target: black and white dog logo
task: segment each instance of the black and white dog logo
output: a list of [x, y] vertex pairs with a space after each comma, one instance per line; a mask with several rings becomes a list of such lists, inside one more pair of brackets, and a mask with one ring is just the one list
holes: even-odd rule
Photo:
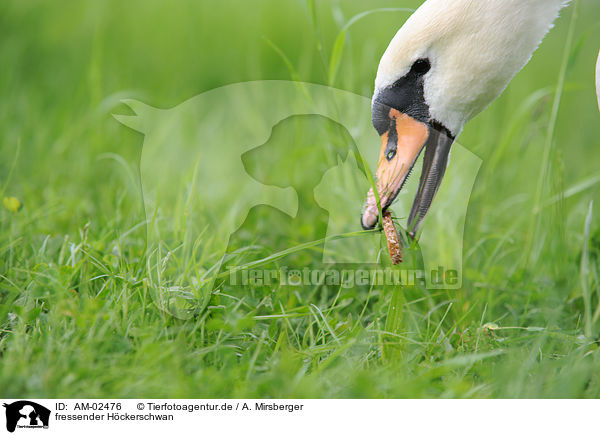
[[51, 411], [45, 407], [31, 401], [22, 400], [7, 404], [2, 405], [6, 408], [6, 427], [9, 432], [14, 432], [16, 428], [48, 428], [50, 415]]

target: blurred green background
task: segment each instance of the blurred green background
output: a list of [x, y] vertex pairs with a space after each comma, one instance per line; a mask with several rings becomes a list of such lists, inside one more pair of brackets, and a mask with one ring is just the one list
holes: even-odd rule
[[369, 13], [348, 28], [344, 39], [338, 36], [352, 17], [375, 8], [417, 8], [419, 1], [272, 1], [22, 1], [0, 2], [0, 197], [17, 197], [25, 206], [18, 212], [0, 206], [0, 389], [5, 397], [528, 397], [600, 397], [599, 311], [600, 200], [600, 115], [594, 90], [594, 67], [600, 45], [600, 2], [581, 0], [567, 9], [526, 68], [495, 103], [468, 125], [458, 141], [484, 160], [472, 197], [465, 232], [465, 281], [462, 291], [430, 292], [420, 288], [333, 289], [322, 287], [276, 292], [271, 289], [221, 290], [202, 314], [186, 321], [170, 318], [152, 304], [146, 278], [144, 217], [137, 174], [143, 136], [117, 123], [111, 113], [130, 113], [119, 101], [131, 97], [162, 108], [172, 107], [208, 89], [245, 80], [292, 79], [330, 85], [370, 97], [379, 58], [409, 13], [389, 10]]

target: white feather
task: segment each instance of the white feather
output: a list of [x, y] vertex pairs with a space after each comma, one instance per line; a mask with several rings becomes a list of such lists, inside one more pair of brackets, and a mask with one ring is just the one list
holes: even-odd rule
[[390, 85], [406, 74], [415, 60], [425, 57], [430, 59], [432, 67], [425, 80], [424, 93], [432, 117], [458, 135], [466, 122], [476, 115], [501, 94], [512, 79], [528, 62], [557, 17], [560, 9], [567, 3], [563, 0], [427, 0], [406, 22], [395, 36], [381, 59], [375, 84], [375, 97], [380, 89]]
[[598, 109], [600, 109], [600, 52], [598, 52], [598, 61], [596, 64], [596, 94], [598, 97]]

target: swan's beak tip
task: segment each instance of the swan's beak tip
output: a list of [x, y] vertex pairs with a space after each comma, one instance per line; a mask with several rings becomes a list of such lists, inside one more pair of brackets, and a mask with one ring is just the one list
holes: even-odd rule
[[376, 226], [378, 221], [378, 216], [377, 214], [373, 215], [370, 213], [365, 212], [361, 217], [361, 225], [364, 230], [371, 230], [375, 229]]
[[[376, 226], [378, 221], [379, 215], [379, 210], [377, 204], [376, 198], [373, 192], [373, 189], [370, 189], [367, 195], [367, 198], [365, 206], [361, 216], [361, 225], [364, 230], [373, 230]], [[383, 203], [382, 206], [386, 206]]]

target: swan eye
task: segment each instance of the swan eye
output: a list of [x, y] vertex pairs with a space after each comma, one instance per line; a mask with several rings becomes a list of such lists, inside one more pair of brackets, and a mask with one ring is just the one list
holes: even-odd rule
[[411, 71], [417, 74], [418, 75], [424, 75], [431, 69], [431, 65], [429, 59], [424, 58], [422, 59], [418, 59], [413, 65], [411, 69]]

